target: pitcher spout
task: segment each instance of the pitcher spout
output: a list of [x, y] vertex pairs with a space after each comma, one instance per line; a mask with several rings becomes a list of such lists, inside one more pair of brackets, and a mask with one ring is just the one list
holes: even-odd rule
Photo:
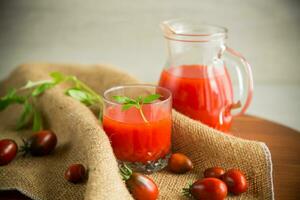
[[191, 42], [204, 42], [225, 40], [227, 37], [227, 29], [223, 27], [202, 23], [197, 22], [196, 20], [180, 19], [175, 19], [171, 20], [168, 20], [161, 22], [160, 26], [163, 33], [166, 38], [168, 39], [180, 41]]

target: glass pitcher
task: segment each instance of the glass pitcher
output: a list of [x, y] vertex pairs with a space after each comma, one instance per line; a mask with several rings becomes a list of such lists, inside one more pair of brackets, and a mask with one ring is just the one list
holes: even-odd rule
[[213, 128], [226, 132], [229, 131], [233, 117], [244, 113], [249, 105], [252, 97], [253, 87], [253, 81], [251, 67], [241, 55], [232, 49], [226, 46], [227, 29], [222, 27], [204, 24], [199, 23], [187, 20], [171, 20], [162, 22], [161, 27], [168, 46], [168, 58], [159, 80], [159, 85], [169, 89], [173, 95], [173, 107], [178, 111]]

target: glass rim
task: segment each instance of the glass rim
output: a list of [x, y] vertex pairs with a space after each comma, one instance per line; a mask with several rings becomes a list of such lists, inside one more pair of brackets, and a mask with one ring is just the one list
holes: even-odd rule
[[[227, 38], [228, 29], [225, 27], [208, 23], [198, 22], [195, 20], [188, 19], [184, 19], [178, 18], [180, 19], [173, 19], [162, 21], [160, 24], [161, 29], [163, 30], [164, 36], [167, 39], [178, 41], [187, 42], [205, 42], [214, 41]], [[183, 29], [188, 27], [190, 26], [193, 27], [192, 30], [188, 30], [192, 33], [188, 33]], [[175, 30], [179, 28], [181, 30]]]
[[114, 105], [122, 105], [122, 104], [111, 100], [107, 98], [108, 93], [121, 89], [130, 88], [140, 87], [151, 88], [158, 88], [167, 92], [168, 96], [166, 99], [159, 101], [147, 104], [150, 105], [162, 104], [168, 101], [172, 102], [172, 94], [170, 90], [164, 87], [158, 86], [160, 85], [148, 84], [125, 84], [123, 85], [114, 86], [105, 90], [103, 94], [103, 98], [104, 102]]

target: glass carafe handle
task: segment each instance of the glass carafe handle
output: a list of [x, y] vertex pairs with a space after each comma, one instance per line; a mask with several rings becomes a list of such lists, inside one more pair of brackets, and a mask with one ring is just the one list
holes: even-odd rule
[[[228, 72], [230, 72], [231, 75], [232, 85], [234, 80], [236, 80], [238, 89], [232, 86], [234, 91], [232, 92], [235, 94], [233, 98], [233, 103], [231, 106], [231, 112], [232, 116], [236, 116], [240, 115], [244, 113], [248, 107], [252, 98], [253, 90], [253, 78], [252, 71], [250, 66], [246, 60], [241, 54], [230, 48], [226, 47], [225, 51], [222, 57], [225, 62], [225, 65]], [[231, 74], [234, 72], [235, 76]], [[235, 93], [237, 92], [238, 94]]]

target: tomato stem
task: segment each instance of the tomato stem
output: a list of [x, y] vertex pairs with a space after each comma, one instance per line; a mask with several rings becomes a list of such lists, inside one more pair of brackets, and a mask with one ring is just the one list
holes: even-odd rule
[[132, 171], [126, 164], [124, 164], [119, 167], [121, 174], [122, 177], [124, 181], [125, 181], [129, 180], [133, 172]]
[[191, 197], [191, 192], [192, 184], [190, 183], [187, 188], [183, 188], [182, 191], [183, 196], [187, 197]]
[[30, 145], [29, 141], [28, 141], [23, 138], [22, 139], [23, 145], [21, 147], [19, 151], [22, 155], [24, 157], [26, 157], [30, 150]]

